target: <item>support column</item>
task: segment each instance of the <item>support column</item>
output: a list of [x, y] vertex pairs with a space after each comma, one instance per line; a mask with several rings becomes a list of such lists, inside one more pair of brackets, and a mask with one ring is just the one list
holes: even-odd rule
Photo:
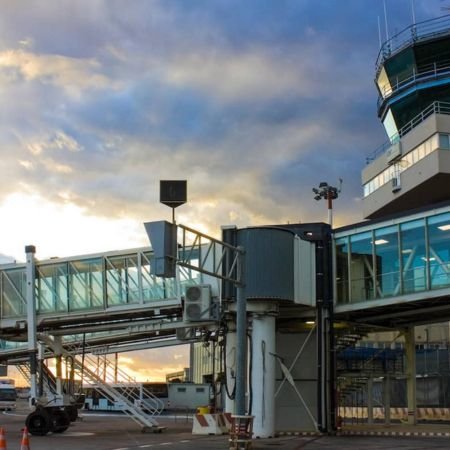
[[26, 259], [26, 293], [27, 315], [27, 333], [30, 367], [30, 404], [34, 406], [38, 394], [37, 379], [37, 340], [35, 287], [35, 262], [34, 255], [36, 251], [35, 246], [29, 245], [25, 247]]
[[[242, 283], [236, 287], [236, 347], [237, 351], [236, 370], [236, 383], [235, 406], [235, 413], [238, 415], [246, 415], [246, 401], [245, 397], [246, 389], [247, 359], [247, 309], [244, 286]], [[237, 273], [243, 273], [244, 256], [241, 256], [238, 261]], [[240, 248], [241, 252], [244, 249]]]
[[405, 347], [407, 382], [407, 396], [408, 418], [408, 424], [413, 425], [417, 424], [417, 413], [416, 390], [416, 362], [415, 339], [415, 327], [409, 327], [404, 331], [405, 341]]
[[368, 418], [368, 424], [373, 424], [373, 379], [370, 375], [368, 380], [367, 387], [367, 398]]
[[62, 337], [60, 336], [53, 336], [54, 343], [55, 347], [56, 369], [56, 391], [58, 395], [62, 395], [62, 380], [63, 376], [62, 369]]
[[227, 391], [229, 391], [225, 393], [225, 412], [233, 414], [235, 413], [235, 401], [234, 399], [236, 378], [236, 332], [234, 328], [234, 323], [228, 323], [228, 330], [226, 336], [225, 356], [226, 372], [226, 381]]
[[390, 394], [391, 386], [390, 379], [389, 375], [386, 375], [383, 381], [383, 392], [384, 404], [385, 424], [390, 426], [391, 422], [391, 411], [390, 413], [391, 405], [391, 398]]
[[252, 415], [254, 416], [253, 427], [253, 437], [258, 438], [264, 438], [273, 437], [275, 433], [275, 355], [276, 350], [275, 321], [275, 317], [271, 315], [267, 315], [253, 314], [252, 329], [252, 372], [251, 376], [252, 396]]

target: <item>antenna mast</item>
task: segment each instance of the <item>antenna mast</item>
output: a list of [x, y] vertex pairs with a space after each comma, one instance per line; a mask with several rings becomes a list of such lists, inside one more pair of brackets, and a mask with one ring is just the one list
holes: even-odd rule
[[384, 13], [385, 23], [386, 41], [390, 40], [389, 39], [388, 24], [387, 15], [386, 0], [383, 0]]

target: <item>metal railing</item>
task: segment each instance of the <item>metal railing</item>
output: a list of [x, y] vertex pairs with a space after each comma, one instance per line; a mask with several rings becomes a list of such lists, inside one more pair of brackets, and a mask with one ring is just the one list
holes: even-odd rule
[[449, 77], [450, 73], [450, 65], [448, 61], [443, 62], [435, 62], [417, 69], [413, 68], [411, 75], [401, 78], [397, 77], [394, 85], [389, 83], [380, 88], [380, 95], [377, 102], [377, 106], [379, 109], [383, 102], [390, 98], [393, 94], [397, 92], [430, 80], [438, 80], [444, 78]]
[[450, 15], [445, 15], [440, 17], [431, 19], [411, 25], [407, 27], [387, 40], [381, 47], [376, 62], [376, 73], [378, 74], [384, 61], [396, 53], [414, 43], [424, 39], [443, 35], [450, 34]]
[[391, 146], [399, 140], [433, 114], [439, 114], [450, 115], [450, 103], [446, 102], [435, 101], [423, 110], [410, 121], [401, 128], [397, 134], [393, 136], [386, 142], [376, 149], [366, 157], [366, 164], [369, 164], [385, 153]]

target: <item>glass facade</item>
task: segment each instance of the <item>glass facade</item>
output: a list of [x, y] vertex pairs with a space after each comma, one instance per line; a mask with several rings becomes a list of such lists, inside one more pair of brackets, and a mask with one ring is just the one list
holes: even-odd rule
[[[35, 286], [37, 314], [56, 314], [100, 310], [125, 305], [144, 304], [177, 297], [175, 280], [156, 277], [151, 274], [151, 262], [152, 254], [149, 250], [125, 255], [103, 256], [76, 260], [36, 263], [36, 282]], [[26, 317], [26, 268], [22, 265], [16, 267], [0, 269], [0, 319], [21, 318]], [[180, 267], [180, 278], [181, 290], [186, 284], [199, 283], [200, 273]]]
[[354, 303], [420, 292], [433, 289], [450, 288], [450, 212], [438, 214], [413, 220], [407, 220], [386, 226], [381, 225], [369, 231], [344, 235], [338, 233], [335, 240], [336, 296], [338, 304]]

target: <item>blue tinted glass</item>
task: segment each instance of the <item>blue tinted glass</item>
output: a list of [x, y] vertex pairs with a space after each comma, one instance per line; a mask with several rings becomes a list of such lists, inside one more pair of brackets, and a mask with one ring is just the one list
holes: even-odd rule
[[349, 302], [348, 283], [348, 254], [349, 248], [348, 241], [348, 237], [336, 239], [336, 276], [337, 298], [337, 303], [341, 304]]
[[450, 213], [448, 213], [428, 218], [429, 255], [429, 260], [430, 280], [432, 289], [448, 287], [450, 284]]
[[400, 225], [401, 235], [401, 244], [403, 280], [403, 292], [406, 293], [421, 291], [426, 289], [426, 261], [425, 238], [425, 224], [423, 219], [418, 220], [405, 223]]
[[374, 240], [375, 248], [375, 255], [377, 280], [375, 294], [376, 299], [400, 294], [400, 273], [399, 248], [398, 230], [397, 226], [391, 226], [381, 229], [375, 230], [375, 236]]
[[373, 279], [374, 271], [373, 273], [372, 238], [372, 232], [367, 232], [354, 235], [352, 235], [350, 239], [351, 253], [351, 264], [350, 268], [351, 278], [351, 296], [352, 302], [362, 301], [374, 298], [373, 284], [374, 285]]

